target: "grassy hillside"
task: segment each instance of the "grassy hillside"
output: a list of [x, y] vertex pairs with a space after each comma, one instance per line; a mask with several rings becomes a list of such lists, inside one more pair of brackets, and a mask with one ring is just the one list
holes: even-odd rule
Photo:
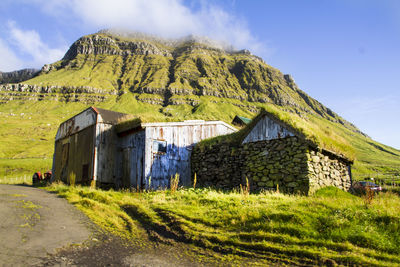
[[253, 195], [234, 192], [222, 192], [206, 189], [172, 190], [143, 193], [119, 192], [96, 190], [85, 187], [69, 187], [61, 185], [54, 185], [46, 189], [58, 193], [84, 212], [96, 223], [112, 233], [143, 243], [147, 238], [161, 242], [184, 242], [185, 244], [216, 251], [214, 256], [218, 264], [229, 263], [235, 265], [269, 265], [274, 262], [290, 265], [325, 265], [334, 266], [338, 264], [346, 266], [394, 266], [400, 264], [400, 258], [398, 252], [400, 248], [400, 199], [397, 195], [386, 193], [378, 194], [370, 203], [363, 198], [357, 197], [332, 187], [320, 190], [312, 197], [283, 195], [278, 193], [268, 193]]
[[375, 172], [400, 172], [400, 151], [374, 141], [364, 135], [353, 125], [299, 89], [291, 77], [268, 65], [259, 58], [244, 51], [225, 50], [199, 39], [171, 40], [163, 40], [143, 35], [122, 36], [104, 32], [82, 37], [74, 43], [62, 60], [44, 67], [38, 76], [23, 83], [27, 85], [0, 85], [0, 175], [13, 175], [30, 174], [33, 170], [50, 168], [52, 159], [54, 135], [60, 123], [91, 105], [135, 115], [151, 121], [164, 121], [192, 119], [221, 120], [230, 123], [235, 115], [253, 118], [260, 108], [264, 108], [298, 129], [306, 136], [325, 148], [355, 159], [354, 172], [355, 176]]

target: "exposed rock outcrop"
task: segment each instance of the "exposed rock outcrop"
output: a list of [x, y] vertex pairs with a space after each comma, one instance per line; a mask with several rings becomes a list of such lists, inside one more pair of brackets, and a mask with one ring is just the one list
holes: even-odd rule
[[133, 54], [138, 55], [153, 55], [172, 56], [169, 51], [158, 47], [148, 42], [138, 41], [119, 41], [109, 37], [101, 35], [97, 35], [87, 36], [83, 37], [78, 40], [72, 45], [64, 56], [63, 60], [67, 60], [74, 59], [77, 55], [81, 54], [86, 55], [92, 54], [93, 55], [119, 55], [124, 56]]
[[30, 79], [35, 76], [39, 73], [39, 70], [35, 69], [23, 69], [19, 70], [10, 72], [0, 72], [0, 84], [13, 83], [17, 83]]
[[46, 100], [50, 100], [66, 102], [77, 102], [92, 103], [103, 102], [111, 95], [116, 95], [118, 92], [94, 88], [86, 86], [80, 87], [68, 86], [43, 86], [23, 84], [8, 84], [4, 85], [0, 85], [0, 103], [4, 103], [13, 100], [25, 100], [23, 101], [32, 100], [37, 101]]

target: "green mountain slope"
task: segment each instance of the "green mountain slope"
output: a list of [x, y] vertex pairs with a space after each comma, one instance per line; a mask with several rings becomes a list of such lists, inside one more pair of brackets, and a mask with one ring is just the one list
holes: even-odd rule
[[94, 105], [143, 117], [149, 120], [179, 120], [188, 119], [223, 120], [229, 123], [235, 115], [253, 117], [261, 107], [275, 113], [282, 119], [298, 128], [325, 148], [355, 159], [355, 174], [374, 172], [400, 171], [400, 151], [373, 141], [354, 126], [298, 88], [291, 77], [268, 65], [261, 59], [245, 51], [235, 51], [203, 38], [191, 37], [178, 40], [164, 40], [156, 37], [137, 34], [115, 34], [109, 31], [104, 31], [80, 38], [70, 48], [62, 60], [49, 65], [45, 65], [37, 76], [20, 84], [0, 85], [0, 118], [4, 123], [0, 130], [0, 174], [23, 173], [32, 171], [31, 166], [25, 162], [27, 158], [37, 158], [38, 164], [45, 167], [51, 165], [53, 139], [59, 123], [90, 105]]

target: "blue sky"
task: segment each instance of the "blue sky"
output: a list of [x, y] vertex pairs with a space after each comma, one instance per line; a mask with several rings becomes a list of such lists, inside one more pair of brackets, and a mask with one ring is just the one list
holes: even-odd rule
[[29, 67], [40, 68], [43, 64], [53, 62], [61, 58], [71, 44], [82, 35], [93, 33], [104, 28], [114, 27], [123, 28], [171, 37], [178, 37], [192, 33], [207, 36], [231, 43], [238, 48], [246, 48], [262, 58], [269, 64], [293, 76], [300, 88], [353, 123], [374, 139], [388, 145], [400, 149], [400, 91], [398, 80], [400, 76], [400, 1], [394, 0], [249, 0], [151, 0], [1, 0], [0, 5], [0, 71], [8, 71]]

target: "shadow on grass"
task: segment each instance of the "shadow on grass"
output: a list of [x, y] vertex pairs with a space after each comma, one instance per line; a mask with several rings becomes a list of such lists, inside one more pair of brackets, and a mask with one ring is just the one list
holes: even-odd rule
[[251, 258], [257, 258], [273, 262], [277, 262], [291, 265], [296, 264], [304, 264], [309, 265], [322, 264], [326, 263], [326, 259], [321, 259], [318, 255], [304, 251], [289, 251], [273, 247], [266, 247], [261, 244], [243, 243], [237, 243], [231, 240], [223, 240], [216, 236], [210, 235], [206, 236], [199, 232], [194, 231], [190, 232], [184, 229], [183, 224], [175, 215], [168, 211], [157, 208], [153, 209], [155, 218], [150, 216], [138, 206], [129, 204], [121, 207], [132, 219], [137, 220], [148, 233], [150, 240], [157, 242], [169, 243], [174, 242], [181, 242], [187, 244], [191, 244], [206, 249], [210, 249], [215, 252], [225, 255], [234, 254], [244, 257]]

